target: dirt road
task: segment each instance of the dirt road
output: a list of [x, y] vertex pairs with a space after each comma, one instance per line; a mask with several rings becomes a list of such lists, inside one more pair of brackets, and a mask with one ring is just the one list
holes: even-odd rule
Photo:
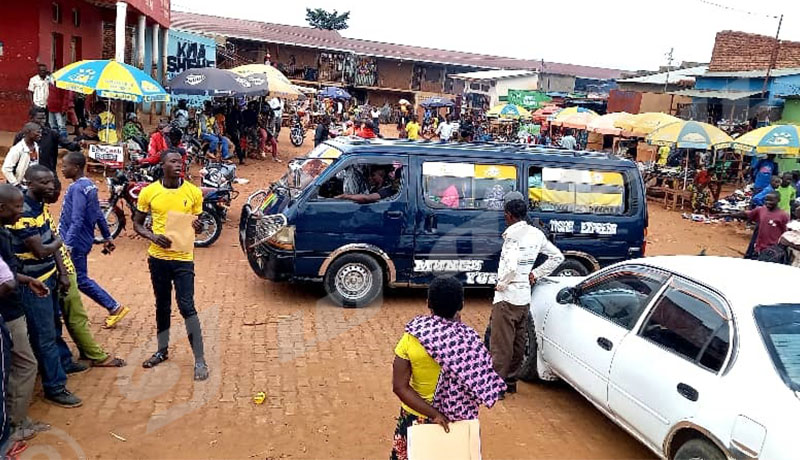
[[[399, 404], [390, 387], [392, 351], [406, 321], [425, 311], [424, 291], [392, 290], [378, 306], [357, 310], [337, 309], [321, 301], [323, 294], [318, 288], [270, 283], [255, 278], [238, 246], [236, 229], [241, 205], [249, 192], [279, 177], [286, 166], [267, 161], [253, 161], [239, 170], [239, 175], [251, 180], [236, 203], [220, 240], [211, 248], [196, 251], [196, 301], [204, 329], [212, 379], [196, 385], [191, 379], [192, 359], [179, 314], [174, 311], [170, 362], [145, 372], [139, 364], [156, 348], [153, 299], [145, 260], [146, 242], [133, 238], [130, 224], [118, 241], [118, 249], [110, 258], [95, 251], [88, 262], [92, 276], [134, 311], [114, 330], [101, 330], [103, 309], [84, 298], [99, 342], [130, 363], [121, 370], [98, 369], [70, 378], [68, 387], [84, 399], [84, 407], [72, 410], [56, 408], [36, 397], [31, 415], [54, 425], [54, 431], [32, 440], [27, 458], [78, 458], [241, 458], [246, 459], [387, 458]], [[603, 416], [575, 392], [563, 385], [520, 385], [520, 392], [481, 414], [484, 457], [491, 459], [626, 459], [653, 458], [653, 454]], [[695, 254], [705, 248], [708, 254], [735, 255], [747, 245], [746, 235], [737, 233], [734, 226], [696, 224], [651, 204], [650, 254]], [[490, 312], [489, 292], [470, 291], [463, 320], [482, 332]], [[280, 144], [283, 160], [302, 152], [291, 148], [284, 128]], [[266, 392], [266, 401], [258, 406], [251, 399], [256, 392]]]

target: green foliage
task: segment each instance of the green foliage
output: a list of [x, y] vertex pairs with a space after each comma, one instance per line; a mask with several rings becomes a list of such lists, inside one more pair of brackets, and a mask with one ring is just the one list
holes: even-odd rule
[[306, 20], [313, 28], [328, 30], [343, 30], [348, 28], [349, 11], [339, 14], [337, 10], [329, 12], [321, 8], [309, 9], [311, 8], [306, 8]]

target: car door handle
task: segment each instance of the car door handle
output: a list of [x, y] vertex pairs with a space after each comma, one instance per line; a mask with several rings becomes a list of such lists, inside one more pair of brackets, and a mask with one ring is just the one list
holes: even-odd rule
[[437, 219], [435, 214], [428, 214], [425, 218], [425, 230], [430, 233], [434, 233], [436, 231], [437, 227]]
[[403, 216], [403, 212], [401, 211], [387, 211], [386, 214], [387, 217], [391, 219], [398, 219], [402, 217]]
[[598, 347], [599, 346], [605, 350], [610, 351], [613, 347], [613, 343], [608, 339], [604, 337], [599, 337], [597, 340]]
[[677, 391], [680, 395], [689, 400], [695, 402], [699, 399], [699, 394], [697, 390], [691, 386], [684, 383], [679, 383], [677, 386]]

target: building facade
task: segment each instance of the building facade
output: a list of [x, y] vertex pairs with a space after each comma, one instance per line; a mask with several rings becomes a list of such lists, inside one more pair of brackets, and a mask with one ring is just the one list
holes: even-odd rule
[[[168, 28], [170, 19], [170, 0], [131, 0], [124, 2], [109, 0], [30, 0], [25, 2], [0, 1], [0, 130], [17, 131], [25, 121], [30, 104], [30, 96], [27, 90], [28, 80], [36, 74], [38, 65], [43, 64], [53, 71], [71, 63], [84, 59], [121, 58], [126, 62], [153, 69], [151, 65], [145, 66], [143, 44], [145, 35], [154, 33], [161, 37]], [[139, 60], [139, 48], [143, 52]]]

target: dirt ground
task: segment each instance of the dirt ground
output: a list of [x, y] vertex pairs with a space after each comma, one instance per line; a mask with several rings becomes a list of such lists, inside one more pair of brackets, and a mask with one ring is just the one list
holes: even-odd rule
[[[130, 363], [121, 370], [97, 369], [70, 378], [68, 387], [85, 400], [82, 408], [67, 410], [43, 403], [39, 389], [30, 413], [34, 418], [52, 423], [55, 429], [32, 440], [24, 458], [145, 458], [338, 459], [387, 458], [399, 404], [391, 389], [391, 365], [393, 349], [408, 319], [425, 311], [423, 290], [393, 290], [376, 306], [355, 311], [326, 305], [319, 287], [276, 284], [258, 279], [251, 271], [238, 245], [236, 229], [240, 208], [248, 193], [281, 176], [286, 164], [254, 160], [239, 169], [239, 176], [250, 179], [233, 207], [221, 239], [210, 248], [196, 251], [196, 301], [203, 325], [212, 378], [196, 385], [192, 380], [192, 360], [180, 317], [175, 310], [170, 360], [154, 370], [143, 370], [140, 364], [155, 348], [154, 302], [146, 263], [146, 243], [134, 237], [130, 223], [117, 242], [118, 250], [110, 257], [95, 251], [89, 258], [90, 273], [133, 312], [114, 330], [100, 329], [104, 311], [85, 297], [96, 339], [109, 350]], [[483, 454], [488, 459], [627, 459], [654, 458], [653, 454], [607, 419], [577, 393], [564, 385], [520, 385], [519, 393], [481, 413]], [[648, 254], [696, 254], [705, 249], [708, 255], [736, 255], [746, 247], [747, 235], [739, 225], [691, 223], [651, 202]], [[469, 291], [463, 320], [482, 332], [490, 313], [490, 297], [487, 291]], [[281, 133], [280, 149], [283, 160], [310, 150], [310, 137], [302, 149], [291, 148], [286, 128]], [[267, 401], [258, 406], [252, 399], [256, 392], [265, 392]]]

